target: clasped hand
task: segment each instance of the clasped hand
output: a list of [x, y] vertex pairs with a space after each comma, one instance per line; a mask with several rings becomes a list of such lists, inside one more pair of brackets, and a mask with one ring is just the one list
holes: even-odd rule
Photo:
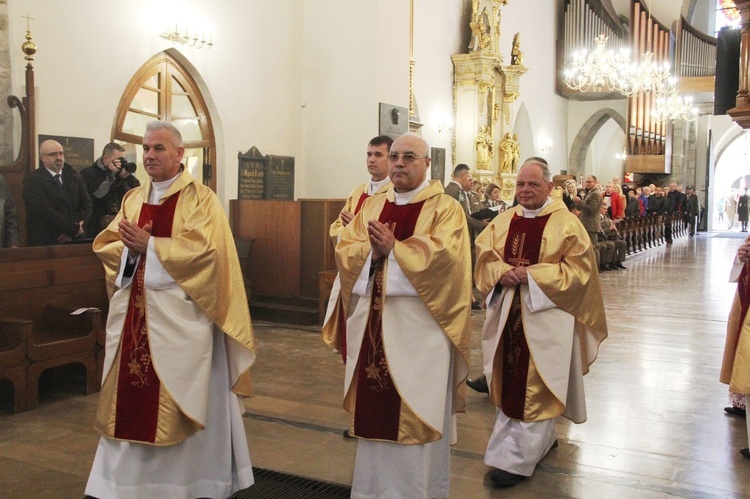
[[122, 241], [132, 254], [141, 254], [146, 253], [148, 246], [148, 241], [151, 236], [152, 222], [149, 222], [142, 228], [136, 224], [124, 219], [119, 222], [118, 228], [120, 232]]
[[526, 267], [515, 267], [503, 275], [500, 280], [501, 285], [505, 287], [513, 287], [517, 286], [521, 284], [528, 284], [528, 276]]
[[738, 249], [738, 257], [741, 262], [746, 263], [750, 260], [750, 237], [748, 237], [742, 245]]
[[375, 219], [368, 222], [368, 234], [373, 254], [372, 259], [375, 261], [379, 260], [383, 257], [388, 255], [395, 245], [395, 237], [391, 229], [389, 224], [384, 224]]

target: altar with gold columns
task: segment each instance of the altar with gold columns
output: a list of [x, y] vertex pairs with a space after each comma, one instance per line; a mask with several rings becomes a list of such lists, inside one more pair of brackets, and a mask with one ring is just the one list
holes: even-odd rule
[[454, 67], [454, 101], [455, 123], [453, 141], [453, 164], [465, 163], [471, 168], [475, 178], [485, 184], [492, 181], [501, 187], [503, 201], [512, 200], [518, 164], [518, 142], [513, 133], [511, 104], [519, 97], [519, 78], [528, 71], [523, 64], [523, 54], [520, 49], [520, 32], [514, 36], [509, 65], [503, 65], [504, 60], [499, 47], [502, 15], [501, 8], [510, 0], [472, 0], [471, 35], [467, 53], [452, 56]]

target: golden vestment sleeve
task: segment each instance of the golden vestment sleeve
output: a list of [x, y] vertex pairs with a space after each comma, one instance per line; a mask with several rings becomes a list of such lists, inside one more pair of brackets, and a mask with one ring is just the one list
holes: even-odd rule
[[[360, 197], [367, 187], [366, 183], [355, 188], [349, 195], [342, 210], [343, 211], [353, 212]], [[338, 241], [338, 237], [344, 227], [340, 214], [331, 225], [329, 229], [329, 235], [335, 248]]]
[[[195, 182], [185, 169], [163, 196], [162, 200], [178, 192], [180, 196], [174, 215], [171, 238], [154, 237], [153, 241], [156, 254], [163, 267], [218, 328], [247, 348], [254, 351], [254, 339], [245, 290], [235, 244], [225, 215], [217, 197], [208, 187]], [[124, 246], [120, 239], [117, 223], [124, 217], [137, 223], [142, 203], [148, 200], [151, 183], [147, 181], [145, 185], [128, 191], [123, 201], [122, 208], [113, 222], [94, 240], [94, 250], [104, 263], [108, 289], [114, 289], [114, 281], [119, 271], [120, 259]], [[241, 395], [251, 395], [248, 373], [244, 373], [235, 384], [235, 392]]]
[[122, 253], [125, 248], [118, 229], [118, 224], [124, 217], [129, 220], [137, 222], [140, 212], [141, 206], [144, 201], [143, 194], [146, 188], [142, 186], [129, 190], [124, 196], [120, 210], [110, 224], [95, 239], [93, 243], [93, 249], [104, 266], [106, 285], [110, 299], [115, 292], [115, 281], [119, 271]]
[[746, 314], [745, 320], [740, 325], [741, 307], [739, 292], [735, 293], [727, 324], [727, 334], [720, 376], [721, 382], [729, 385], [729, 389], [735, 393], [746, 394], [750, 393], [750, 320], [750, 313]]
[[[443, 192], [442, 184], [432, 181], [429, 186], [415, 196], [409, 204], [424, 202], [413, 235], [404, 241], [396, 241], [393, 249], [394, 257], [432, 315], [467, 363], [470, 355], [470, 338], [471, 256], [465, 215], [459, 203]], [[384, 196], [375, 196], [368, 199], [362, 209], [340, 235], [336, 251], [336, 257], [341, 283], [341, 296], [344, 311], [348, 311], [352, 290], [371, 251], [367, 230], [367, 221], [378, 218], [386, 201], [394, 201], [394, 191], [390, 189]], [[338, 338], [335, 334], [324, 334], [324, 339], [330, 346]]]
[[[542, 237], [539, 263], [527, 267], [527, 271], [547, 297], [559, 308], [573, 316], [579, 322], [595, 331], [600, 341], [608, 335], [602, 294], [595, 257], [588, 234], [578, 219], [568, 211], [560, 200], [555, 200], [536, 216], [550, 215]], [[475, 278], [478, 289], [485, 296], [489, 295], [500, 278], [513, 267], [502, 260], [507, 233], [514, 213], [523, 216], [522, 207], [499, 214], [476, 239], [477, 259]]]

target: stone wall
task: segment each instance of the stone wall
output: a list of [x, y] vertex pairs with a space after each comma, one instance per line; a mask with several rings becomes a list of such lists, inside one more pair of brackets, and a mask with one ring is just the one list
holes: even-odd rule
[[[0, 0], [0, 165], [6, 165], [11, 163], [14, 158], [13, 149], [13, 112], [18, 112], [10, 108], [7, 104], [7, 97], [12, 93], [11, 82], [11, 68], [9, 46], [8, 13], [8, 7], [7, 0]], [[18, 42], [20, 52], [20, 45], [22, 41]]]

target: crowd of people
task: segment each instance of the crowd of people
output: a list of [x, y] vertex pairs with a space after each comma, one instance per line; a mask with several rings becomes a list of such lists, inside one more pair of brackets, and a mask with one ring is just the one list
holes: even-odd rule
[[[624, 262], [627, 252], [627, 245], [617, 227], [623, 219], [656, 214], [660, 219], [659, 223], [664, 224], [666, 243], [672, 244], [671, 225], [666, 215], [678, 213], [687, 221], [691, 238], [696, 234], [701, 209], [699, 200], [692, 186], [687, 186], [685, 194], [675, 182], [663, 187], [652, 184], [641, 187], [631, 187], [621, 184], [619, 177], [614, 177], [612, 181], [602, 184], [593, 176], [588, 176], [582, 188], [572, 179], [566, 180], [563, 185], [552, 190], [551, 196], [562, 200], [570, 211], [577, 215], [589, 234], [597, 255], [597, 265], [600, 272], [625, 269]], [[468, 166], [461, 164], [454, 169], [453, 179], [446, 187], [446, 191], [459, 201], [465, 209], [467, 221], [472, 230], [472, 241], [496, 214], [509, 208], [506, 203], [498, 199], [500, 188], [494, 183], [483, 185], [471, 176]], [[488, 212], [486, 208], [492, 208], [496, 213]]]
[[747, 232], [748, 221], [750, 218], [750, 195], [745, 187], [741, 189], [733, 189], [730, 193], [725, 196], [721, 196], [717, 201], [717, 222], [720, 224], [726, 224], [726, 229], [733, 230], [737, 228], [742, 232]]

